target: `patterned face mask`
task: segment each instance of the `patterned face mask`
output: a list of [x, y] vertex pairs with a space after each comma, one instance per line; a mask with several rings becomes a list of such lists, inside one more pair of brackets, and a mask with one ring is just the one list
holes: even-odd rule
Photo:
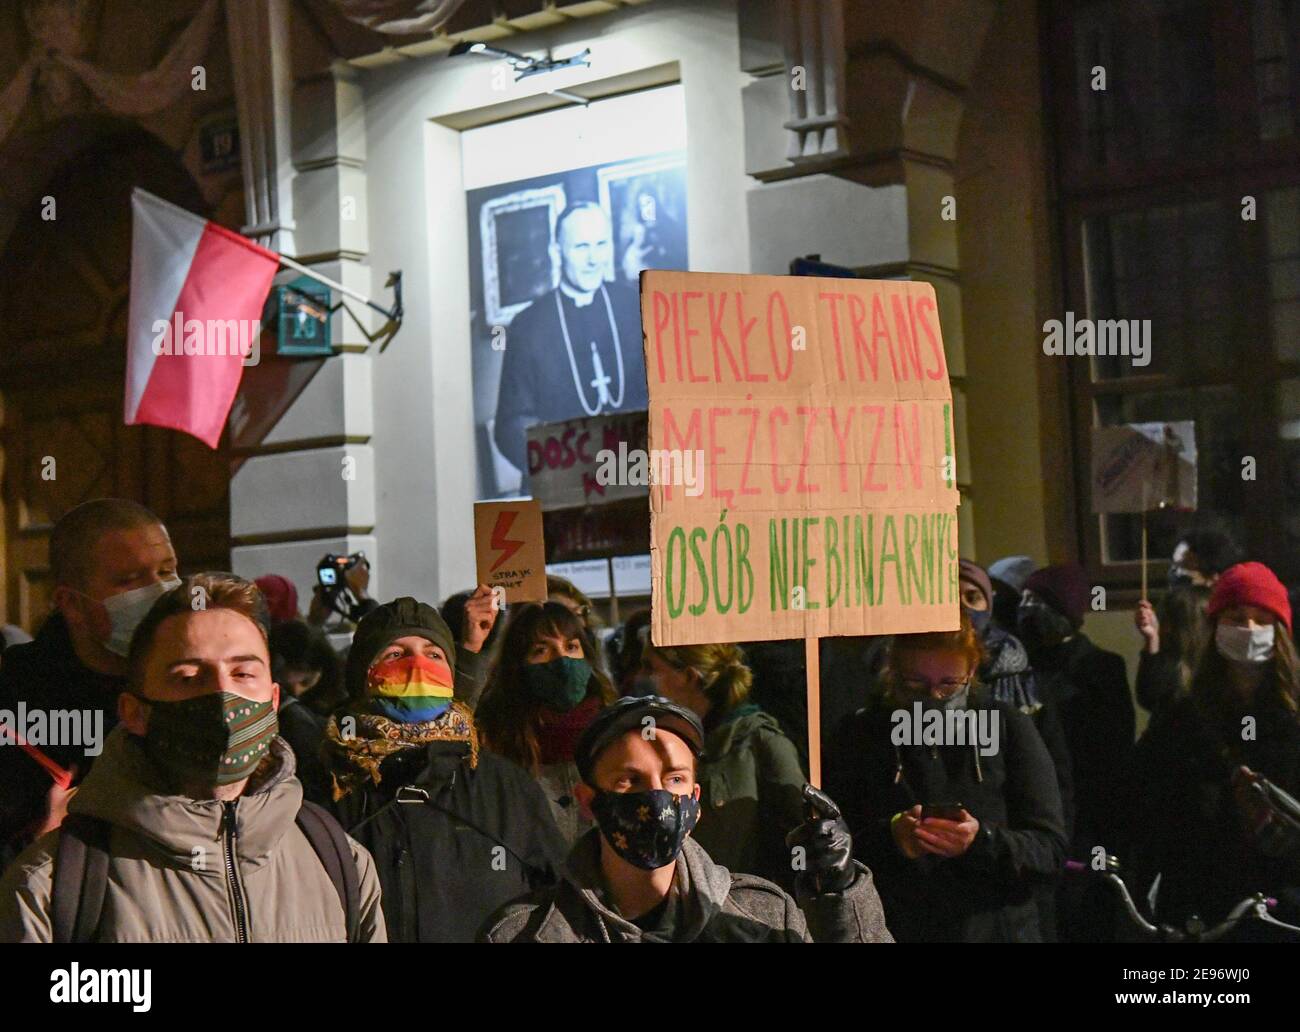
[[150, 706], [144, 744], [145, 752], [155, 764], [179, 782], [196, 781], [224, 786], [250, 777], [278, 732], [278, 719], [273, 701], [257, 702], [229, 692], [219, 692], [178, 701], [160, 701], [139, 697]]
[[592, 810], [603, 836], [617, 854], [633, 865], [644, 870], [655, 870], [673, 862], [680, 853], [685, 840], [695, 827], [700, 815], [700, 803], [693, 795], [678, 795], [662, 789], [639, 792], [620, 793], [599, 791], [592, 801]]
[[453, 696], [453, 675], [447, 661], [416, 655], [380, 662], [369, 668], [367, 685], [371, 711], [400, 723], [418, 723], [436, 719], [450, 707]]

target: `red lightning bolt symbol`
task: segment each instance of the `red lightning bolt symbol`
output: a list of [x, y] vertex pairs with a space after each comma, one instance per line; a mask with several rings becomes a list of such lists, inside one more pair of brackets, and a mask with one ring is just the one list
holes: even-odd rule
[[501, 565], [523, 546], [525, 542], [521, 540], [506, 537], [518, 513], [517, 511], [504, 511], [499, 514], [498, 519], [491, 536], [490, 545], [493, 549], [501, 550], [501, 556], [492, 564], [491, 571], [495, 572]]

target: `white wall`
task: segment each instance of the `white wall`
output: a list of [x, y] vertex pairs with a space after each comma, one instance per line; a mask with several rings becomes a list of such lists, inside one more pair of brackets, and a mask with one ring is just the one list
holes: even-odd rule
[[364, 74], [370, 262], [374, 296], [380, 296], [387, 271], [404, 270], [405, 325], [386, 352], [373, 358], [376, 576], [385, 597], [408, 594], [434, 601], [474, 582], [472, 506], [476, 491], [472, 410], [466, 214], [459, 133], [433, 121], [519, 97], [677, 61], [685, 94], [689, 246], [692, 270], [749, 272], [750, 251], [746, 204], [741, 88], [749, 77], [739, 71], [739, 43], [734, 5], [663, 0], [647, 7], [508, 40], [508, 49], [533, 54], [550, 45], [562, 56], [590, 45], [592, 66], [528, 79], [504, 91], [493, 89], [494, 61], [469, 55], [453, 58], [437, 56], [376, 69]]

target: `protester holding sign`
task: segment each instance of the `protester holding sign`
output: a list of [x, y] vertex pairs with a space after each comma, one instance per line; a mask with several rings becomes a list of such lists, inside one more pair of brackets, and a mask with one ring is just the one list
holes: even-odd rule
[[485, 748], [514, 762], [536, 777], [549, 803], [557, 826], [569, 845], [590, 827], [590, 821], [580, 811], [575, 793], [579, 778], [573, 755], [577, 739], [615, 693], [607, 678], [597, 667], [594, 643], [579, 617], [563, 604], [549, 601], [543, 604], [529, 602], [514, 608], [504, 632], [501, 647], [476, 713]]
[[1030, 719], [1016, 707], [993, 699], [976, 674], [983, 652], [968, 617], [957, 631], [894, 636], [888, 660], [885, 693], [843, 724], [828, 757], [828, 790], [841, 802], [856, 844], [855, 855], [875, 872], [892, 930], [901, 942], [1039, 942], [1042, 936], [1034, 889], [1055, 879], [1063, 864], [1066, 839], [1053, 763]]
[[694, 713], [661, 697], [627, 697], [604, 709], [579, 740], [575, 757], [583, 779], [579, 799], [599, 825], [577, 841], [566, 866], [567, 877], [557, 886], [509, 904], [484, 927], [484, 938], [492, 942], [892, 942], [869, 870], [852, 860], [852, 843], [834, 804], [822, 792], [809, 788], [810, 817], [791, 831], [790, 844], [806, 861], [798, 886], [798, 904], [776, 885], [751, 875], [733, 873], [715, 862], [691, 835], [701, 817], [695, 772], [704, 743], [704, 730]]
[[334, 781], [335, 808], [344, 826], [372, 852], [383, 889], [383, 906], [391, 942], [461, 942], [471, 940], [484, 919], [505, 901], [555, 879], [565, 848], [544, 797], [532, 778], [513, 762], [479, 749], [478, 731], [468, 707], [453, 698], [456, 652], [450, 630], [433, 608], [407, 596], [375, 608], [358, 623], [344, 675], [350, 698], [326, 727], [327, 749]]
[[714, 860], [730, 870], [759, 875], [793, 892], [795, 871], [784, 833], [802, 821], [802, 792], [807, 780], [796, 750], [775, 719], [750, 700], [752, 675], [739, 648], [731, 644], [647, 647], [642, 660], [642, 687], [691, 710], [701, 721], [706, 734], [704, 753], [698, 765], [697, 779], [701, 787], [701, 821], [696, 838]]
[[1156, 608], [1147, 600], [1140, 600], [1135, 615], [1135, 624], [1143, 640], [1136, 680], [1136, 694], [1139, 703], [1153, 712], [1189, 686], [1194, 666], [1209, 639], [1209, 621], [1205, 611], [1213, 586], [1222, 572], [1237, 561], [1238, 551], [1230, 536], [1224, 531], [1214, 528], [1192, 530], [1181, 538], [1174, 550], [1169, 570], [1169, 590]]
[[[1242, 900], [1260, 891], [1279, 900], [1274, 916], [1293, 925], [1300, 921], [1300, 848], [1294, 826], [1267, 804], [1254, 788], [1261, 776], [1291, 795], [1300, 794], [1300, 668], [1292, 631], [1292, 612], [1285, 588], [1267, 566], [1252, 562], [1232, 566], [1218, 579], [1208, 605], [1212, 643], [1196, 666], [1189, 693], [1172, 701], [1155, 716], [1139, 744], [1130, 781], [1134, 799], [1137, 887], [1145, 891], [1157, 874], [1162, 875], [1156, 899], [1156, 918], [1180, 924], [1193, 912], [1211, 926]], [[1268, 927], [1252, 921], [1238, 929], [1238, 936], [1269, 937]]]

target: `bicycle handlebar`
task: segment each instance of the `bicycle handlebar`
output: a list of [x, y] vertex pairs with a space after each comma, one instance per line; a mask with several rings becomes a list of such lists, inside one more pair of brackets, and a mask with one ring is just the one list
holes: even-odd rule
[[1185, 931], [1166, 924], [1154, 924], [1147, 920], [1138, 909], [1125, 883], [1118, 873], [1118, 860], [1107, 854], [1107, 871], [1094, 871], [1084, 862], [1067, 860], [1064, 868], [1070, 873], [1095, 873], [1113, 886], [1118, 893], [1129, 919], [1149, 938], [1178, 942], [1190, 941], [1209, 942], [1219, 940], [1249, 916], [1269, 925], [1300, 934], [1300, 928], [1275, 919], [1268, 911], [1277, 906], [1277, 899], [1258, 893], [1243, 900], [1231, 909], [1225, 919], [1211, 929], [1205, 930], [1196, 917], [1189, 920]]

